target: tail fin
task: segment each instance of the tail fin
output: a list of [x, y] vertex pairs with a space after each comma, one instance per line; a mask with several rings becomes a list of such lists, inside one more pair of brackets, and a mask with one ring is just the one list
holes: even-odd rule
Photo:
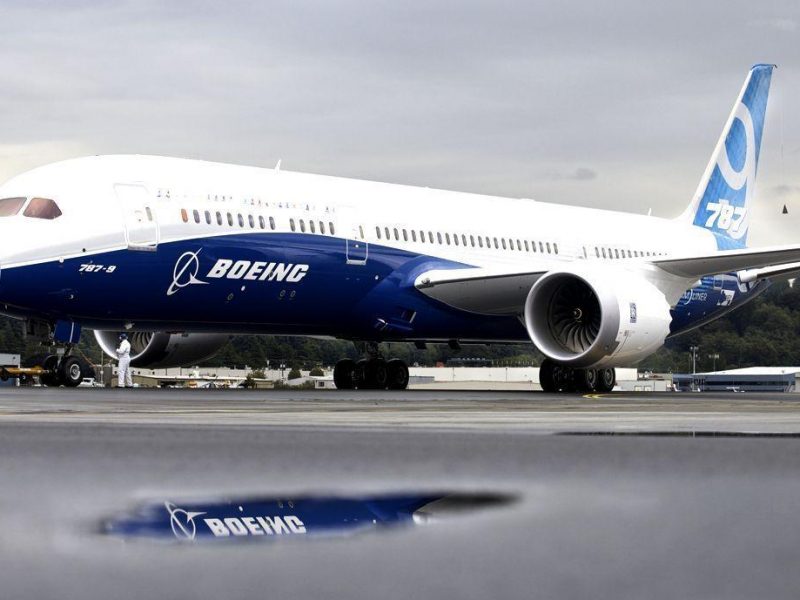
[[751, 201], [754, 189], [771, 77], [775, 65], [758, 64], [751, 68], [690, 205], [679, 218], [713, 232], [717, 240], [718, 249], [733, 249], [746, 247]]

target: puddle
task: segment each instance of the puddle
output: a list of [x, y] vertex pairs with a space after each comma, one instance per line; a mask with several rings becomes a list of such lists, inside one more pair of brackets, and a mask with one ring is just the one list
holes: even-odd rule
[[161, 500], [142, 504], [133, 511], [104, 521], [101, 526], [102, 533], [125, 538], [150, 538], [184, 542], [232, 540], [246, 540], [272, 542], [301, 537], [330, 537], [350, 535], [370, 531], [430, 523], [480, 510], [507, 506], [516, 500], [514, 496], [498, 494], [422, 493], [365, 496], [303, 496], [292, 498], [252, 497], [235, 499], [193, 500]]

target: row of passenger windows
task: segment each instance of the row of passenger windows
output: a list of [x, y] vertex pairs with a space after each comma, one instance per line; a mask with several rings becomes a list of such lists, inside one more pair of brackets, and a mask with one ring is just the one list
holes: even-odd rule
[[[486, 236], [411, 230], [376, 226], [375, 230], [377, 239], [436, 244], [537, 253], [559, 254], [558, 243]], [[200, 211], [192, 210], [193, 222], [200, 224], [203, 220], [208, 224], [216, 223], [221, 226], [226, 222], [230, 227], [237, 223], [240, 228], [245, 228], [246, 224], [252, 229], [266, 229], [268, 224], [270, 230], [276, 230], [276, 223], [271, 215], [266, 221], [264, 216], [259, 215], [255, 217], [251, 214], [212, 212], [207, 210], [201, 215]], [[292, 232], [335, 235], [335, 227], [333, 222], [316, 221], [290, 218], [289, 223]], [[661, 252], [600, 247], [594, 247], [596, 258], [617, 259], [662, 256]], [[0, 200], [0, 217], [18, 213], [25, 199], [14, 199]], [[187, 209], [181, 209], [181, 217], [184, 223], [189, 223], [189, 215]], [[27, 216], [38, 216], [35, 211], [23, 213]], [[54, 218], [61, 214], [56, 205], [57, 215], [38, 218]], [[38, 201], [53, 202], [40, 199], [33, 199]], [[364, 231], [359, 228], [362, 236]]]
[[[245, 228], [246, 224], [252, 229], [266, 229], [268, 223], [270, 231], [276, 229], [275, 217], [269, 216], [267, 221], [263, 215], [254, 216], [250, 214], [234, 213], [229, 212], [223, 213], [219, 211], [213, 212], [207, 210], [201, 215], [200, 210], [193, 210], [192, 215], [194, 222], [199, 224], [204, 220], [206, 224], [216, 224], [222, 226], [227, 222], [228, 226], [235, 226], [236, 222], [240, 228]], [[326, 222], [308, 220], [308, 232], [326, 234]], [[181, 218], [184, 223], [189, 223], [189, 215], [188, 210], [181, 208]], [[299, 219], [299, 229], [303, 234], [307, 231], [305, 219]], [[335, 235], [335, 228], [333, 222], [327, 222], [327, 230], [331, 235]], [[298, 225], [293, 218], [289, 220], [291, 232], [297, 231]]]
[[411, 230], [376, 226], [375, 231], [378, 240], [384, 239], [388, 240], [405, 241], [436, 244], [441, 244], [479, 248], [511, 250], [555, 254], [559, 253], [558, 244], [546, 242], [484, 236], [480, 235], [454, 234], [438, 232]]
[[661, 256], [665, 254], [660, 252], [612, 248], [594, 247], [596, 258], [611, 259], [618, 259], [631, 258], [648, 257]]

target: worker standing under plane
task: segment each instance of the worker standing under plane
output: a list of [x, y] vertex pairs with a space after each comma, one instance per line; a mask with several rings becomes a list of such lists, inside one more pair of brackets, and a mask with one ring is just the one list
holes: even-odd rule
[[116, 352], [118, 359], [118, 387], [133, 387], [132, 378], [130, 370], [130, 352], [131, 346], [126, 334], [122, 333], [119, 337], [120, 342]]

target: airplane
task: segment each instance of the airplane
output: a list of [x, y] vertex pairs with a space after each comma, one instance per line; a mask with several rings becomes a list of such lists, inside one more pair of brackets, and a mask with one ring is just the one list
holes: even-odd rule
[[615, 383], [615, 367], [633, 366], [657, 350], [667, 339], [728, 312], [764, 290], [771, 278], [800, 272], [800, 245], [748, 248], [746, 242], [773, 64], [751, 67], [694, 195], [680, 216], [672, 219], [612, 211], [291, 172], [173, 158], [132, 155], [97, 156], [61, 161], [18, 175], [0, 187], [0, 227], [4, 244], [0, 260], [0, 312], [24, 320], [27, 335], [56, 349], [44, 362], [47, 385], [78, 385], [82, 369], [72, 351], [84, 328], [92, 329], [103, 350], [113, 358], [119, 330], [130, 334], [133, 367], [153, 368], [194, 364], [218, 350], [232, 334], [274, 334], [338, 338], [356, 341], [365, 353], [361, 360], [341, 359], [334, 368], [334, 382], [339, 389], [405, 389], [409, 367], [399, 359], [385, 360], [379, 351], [381, 342], [472, 344], [531, 343], [546, 356], [539, 373], [544, 391], [611, 391]]

